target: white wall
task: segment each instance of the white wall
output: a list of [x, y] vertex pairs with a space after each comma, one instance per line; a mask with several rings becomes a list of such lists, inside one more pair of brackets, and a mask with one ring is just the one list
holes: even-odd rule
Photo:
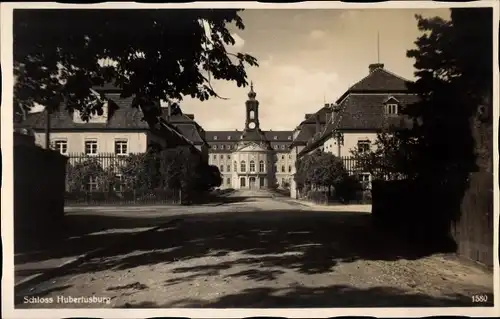
[[[377, 132], [344, 132], [344, 143], [340, 147], [340, 155], [339, 153], [339, 149], [336, 138], [331, 137], [324, 142], [323, 146], [325, 152], [331, 153], [336, 156], [352, 156], [350, 150], [357, 148], [358, 141], [367, 140], [371, 141], [373, 143], [375, 142], [377, 138]], [[372, 143], [372, 149], [373, 145]]]
[[[147, 133], [145, 132], [51, 132], [50, 137], [51, 143], [57, 140], [67, 140], [67, 149], [68, 153], [84, 153], [85, 149], [85, 139], [93, 139], [97, 140], [98, 146], [98, 153], [115, 153], [115, 139], [127, 140], [128, 144], [127, 147], [129, 153], [142, 153], [146, 151], [148, 142]], [[45, 133], [39, 132], [41, 133], [35, 133], [35, 143], [43, 147], [45, 146]]]

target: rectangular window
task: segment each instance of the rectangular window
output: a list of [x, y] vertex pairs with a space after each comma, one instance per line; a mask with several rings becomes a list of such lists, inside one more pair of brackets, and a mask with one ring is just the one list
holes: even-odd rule
[[215, 160], [217, 159], [217, 158], [215, 154], [213, 156], [214, 161]]
[[224, 172], [224, 167], [222, 164], [220, 167], [220, 172]]
[[224, 157], [224, 155], [222, 153], [220, 156], [220, 159], [223, 159]]
[[229, 187], [231, 184], [231, 179], [229, 178], [227, 178], [226, 183]]
[[229, 155], [227, 155], [227, 159], [230, 159], [232, 157]]
[[366, 140], [361, 140], [363, 141], [358, 141], [358, 150], [361, 152], [368, 152], [370, 149], [370, 141]]
[[90, 192], [94, 192], [98, 190], [98, 178], [95, 176], [89, 176], [88, 187], [88, 191]]
[[88, 155], [96, 155], [97, 153], [98, 145], [97, 140], [86, 140], [85, 143], [85, 154]]
[[227, 172], [230, 172], [231, 170], [231, 166], [229, 165], [227, 165]]
[[397, 115], [398, 113], [398, 105], [396, 104], [386, 104], [386, 113], [390, 115]]
[[285, 167], [283, 164], [281, 167], [281, 172], [285, 173], [283, 172], [285, 172]]
[[281, 159], [284, 160], [285, 159], [285, 155], [281, 155]]
[[117, 174], [116, 177], [116, 179], [112, 189], [117, 192], [122, 192], [124, 187], [124, 183], [123, 176], [121, 174]]
[[128, 141], [126, 140], [121, 139], [119, 140], [115, 140], [115, 146], [114, 144], [115, 154], [118, 155], [127, 155], [128, 153]]
[[370, 189], [370, 174], [368, 173], [363, 173], [359, 175], [359, 181], [361, 182], [363, 189]]
[[59, 152], [64, 155], [67, 154], [67, 146], [68, 148], [67, 141], [65, 140], [55, 140], [53, 143], [53, 149]]

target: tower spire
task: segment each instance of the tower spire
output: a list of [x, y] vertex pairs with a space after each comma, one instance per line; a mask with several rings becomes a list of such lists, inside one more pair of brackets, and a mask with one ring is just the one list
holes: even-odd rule
[[256, 95], [256, 94], [253, 87], [253, 81], [251, 81], [250, 88], [250, 93], [249, 91], [248, 96], [251, 100], [255, 99]]

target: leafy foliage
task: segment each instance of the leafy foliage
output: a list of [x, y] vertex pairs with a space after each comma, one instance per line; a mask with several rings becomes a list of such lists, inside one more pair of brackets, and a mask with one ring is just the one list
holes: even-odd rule
[[[131, 154], [125, 157], [117, 157], [111, 165], [102, 165], [107, 161], [100, 161], [98, 157], [83, 158], [83, 160], [69, 166], [67, 171], [68, 189], [70, 193], [104, 192], [109, 194], [113, 193], [120, 194], [132, 193], [138, 196], [153, 196], [158, 193], [163, 195], [167, 191], [175, 195], [180, 189], [184, 196], [190, 197], [220, 185], [223, 181], [217, 167], [209, 165], [202, 161], [199, 153], [189, 147], [178, 147], [161, 151], [150, 151], [144, 154]], [[99, 184], [90, 191], [89, 184], [91, 178]]]
[[[227, 52], [226, 46], [236, 43], [227, 25], [233, 24], [241, 30], [245, 26], [236, 9], [199, 9], [153, 10], [148, 9], [132, 10], [102, 10], [16, 9], [14, 13], [14, 65], [15, 79], [14, 106], [17, 113], [27, 112], [37, 103], [54, 110], [64, 103], [68, 109], [78, 109], [83, 119], [102, 112], [102, 103], [90, 92], [92, 86], [111, 82], [122, 91], [124, 97], [134, 96], [134, 105], [142, 108], [145, 119], [152, 126], [159, 112], [159, 104], [153, 101], [181, 99], [186, 95], [203, 100], [218, 96], [211, 85], [211, 79], [233, 81], [239, 86], [246, 86], [246, 66], [258, 66], [256, 59], [248, 54]], [[101, 61], [112, 61], [105, 64]]]
[[353, 175], [349, 175], [344, 166], [342, 159], [337, 157], [330, 153], [326, 153], [318, 151], [306, 155], [300, 158], [296, 163], [296, 173], [294, 177], [298, 189], [313, 190], [310, 196], [322, 198], [327, 195], [314, 191], [320, 188], [327, 189], [334, 188], [336, 197], [342, 200], [348, 201], [352, 199], [355, 193], [362, 189], [357, 177]]
[[67, 175], [67, 186], [69, 192], [82, 192], [89, 191], [89, 185], [91, 180], [96, 183], [96, 190], [101, 191], [107, 191], [113, 186], [117, 179], [110, 169], [104, 169], [100, 162], [96, 159], [91, 157], [87, 157], [82, 160], [72, 165], [68, 164], [66, 175]]

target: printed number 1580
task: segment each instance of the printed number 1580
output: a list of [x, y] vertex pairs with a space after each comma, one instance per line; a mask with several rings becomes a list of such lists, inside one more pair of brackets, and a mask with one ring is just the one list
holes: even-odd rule
[[472, 298], [472, 302], [475, 303], [484, 303], [488, 301], [488, 296], [486, 295], [474, 295], [470, 298]]

